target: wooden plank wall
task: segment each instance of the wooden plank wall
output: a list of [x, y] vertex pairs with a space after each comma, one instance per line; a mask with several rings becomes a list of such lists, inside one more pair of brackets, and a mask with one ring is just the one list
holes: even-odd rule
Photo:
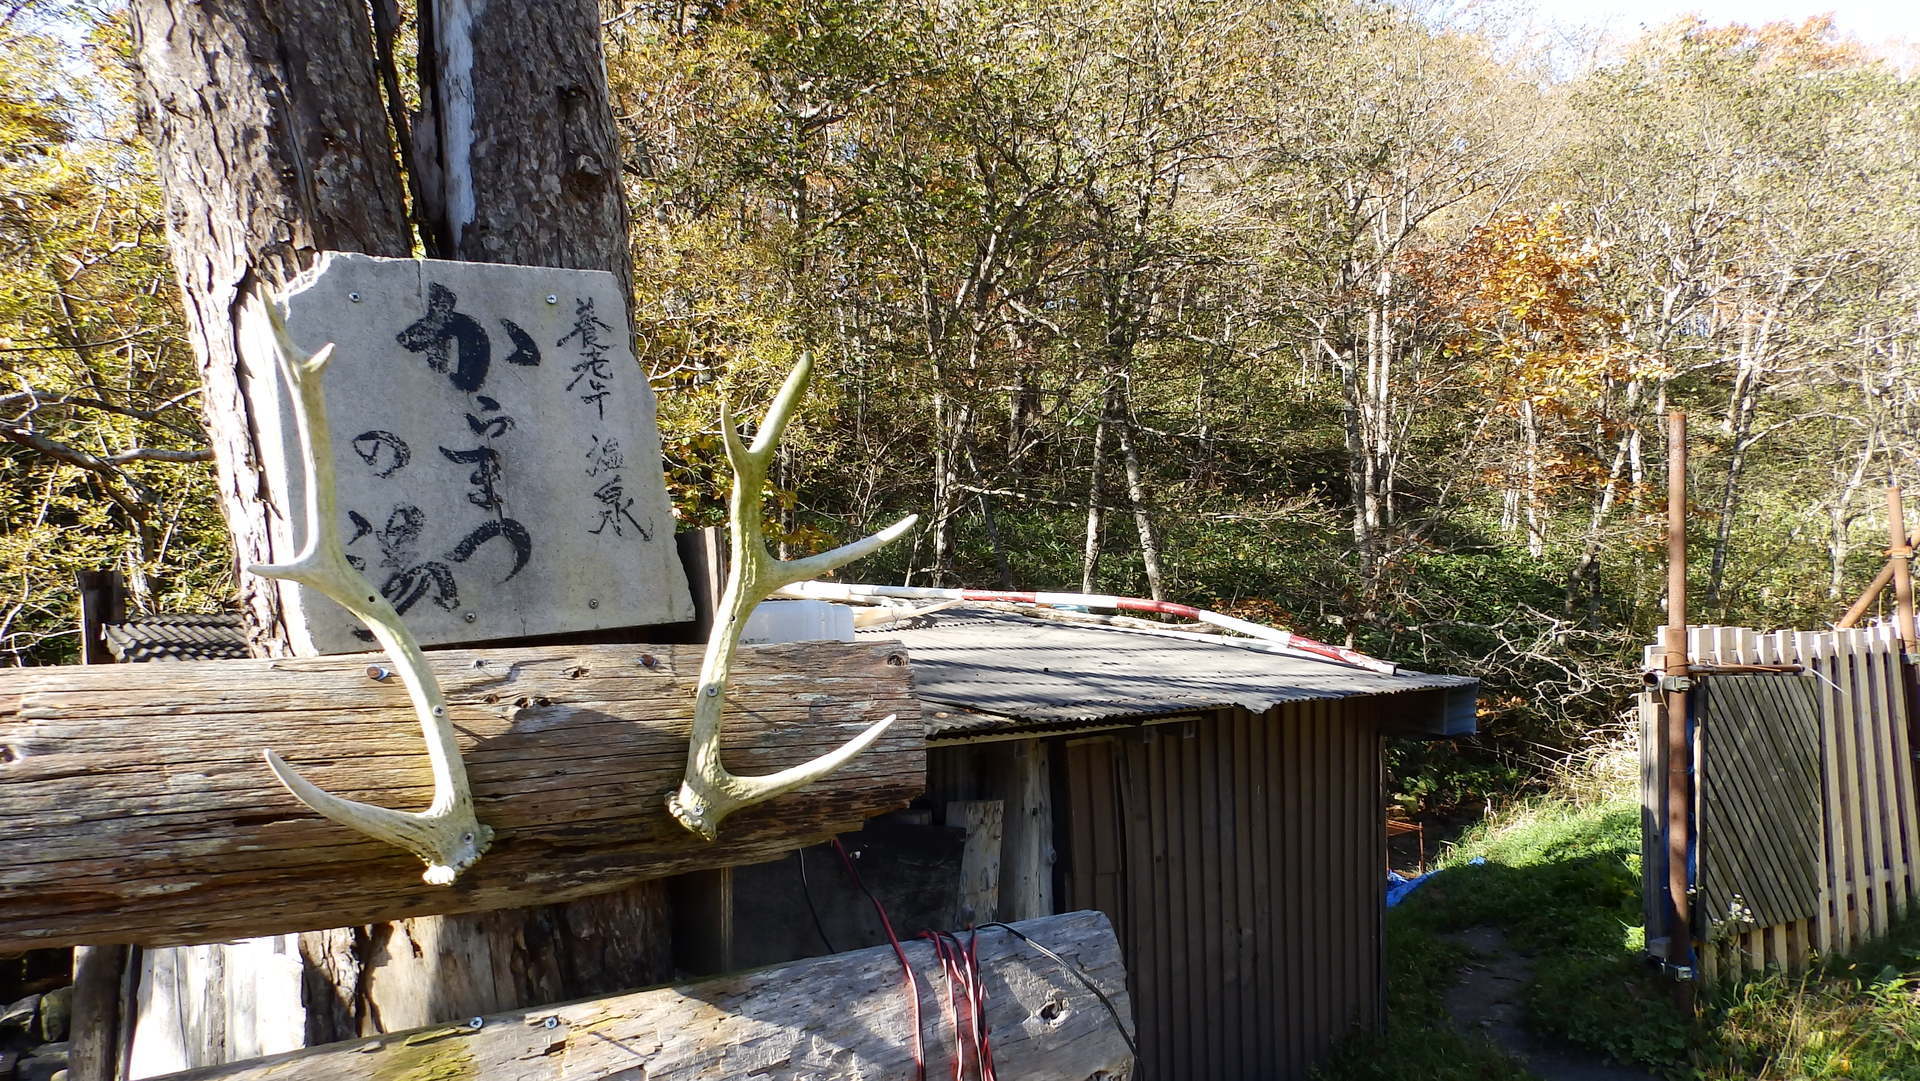
[[1747, 923], [1762, 926], [1786, 926], [1814, 918], [1820, 907], [1822, 815], [1822, 726], [1816, 677], [1768, 674], [1723, 674], [1703, 677], [1694, 685], [1701, 757], [1695, 773], [1698, 790], [1698, 870], [1696, 908], [1706, 926]]
[[1139, 1077], [1152, 1081], [1186, 1078], [1302, 1079], [1338, 1038], [1381, 1021], [1384, 838], [1377, 705], [1366, 702], [1318, 702], [1279, 707], [1259, 716], [1226, 709], [1194, 721], [1064, 742], [1064, 905], [1108, 912], [1121, 936], [1141, 1027]]
[[[1903, 663], [1897, 630], [1891, 624], [1862, 629], [1760, 633], [1742, 628], [1702, 627], [1689, 629], [1689, 648], [1695, 664], [1804, 664], [1817, 681], [1821, 716], [1822, 792], [1819, 868], [1821, 897], [1812, 918], [1747, 929], [1708, 948], [1701, 958], [1704, 978], [1711, 982], [1774, 966], [1792, 971], [1803, 967], [1813, 954], [1843, 954], [1884, 935], [1892, 922], [1904, 916], [1920, 892], [1920, 809], [1916, 808], [1914, 763], [1910, 744], [1907, 682], [1914, 677]], [[1658, 647], [1648, 647], [1647, 665], [1658, 667]]]

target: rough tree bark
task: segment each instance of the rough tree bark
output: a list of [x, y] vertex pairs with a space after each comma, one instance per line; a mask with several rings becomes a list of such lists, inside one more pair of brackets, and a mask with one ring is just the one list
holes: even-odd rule
[[[247, 388], [252, 376], [235, 351], [242, 300], [258, 283], [274, 287], [309, 267], [320, 250], [340, 250], [401, 257], [409, 252], [404, 203], [373, 62], [369, 24], [362, 5], [344, 0], [248, 0], [222, 5], [217, 17], [201, 5], [161, 0], [135, 0], [132, 25], [150, 138], [168, 205], [168, 234], [204, 388], [201, 399], [216, 456], [219, 491], [240, 564], [276, 561], [292, 553], [275, 552], [268, 521], [279, 512], [267, 499]], [[240, 573], [237, 578], [255, 655], [278, 656], [288, 652], [277, 588], [271, 581]]]
[[1139, 455], [1130, 428], [1131, 420], [1123, 417], [1116, 430], [1122, 453], [1131, 504], [1139, 538], [1143, 568], [1147, 579], [1151, 598], [1155, 600], [1166, 600], [1159, 543], [1151, 519], [1149, 495], [1145, 483]]
[[1083, 554], [1081, 589], [1082, 593], [1093, 593], [1098, 583], [1098, 567], [1101, 551], [1103, 522], [1102, 481], [1105, 452], [1105, 442], [1110, 410], [1111, 395], [1104, 396], [1100, 416], [1096, 419], [1089, 469], [1086, 530]]

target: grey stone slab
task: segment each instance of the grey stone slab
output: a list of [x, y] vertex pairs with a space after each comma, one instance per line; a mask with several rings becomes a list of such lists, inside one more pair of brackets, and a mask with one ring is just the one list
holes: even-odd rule
[[[462, 643], [689, 620], [693, 609], [673, 542], [674, 522], [665, 488], [654, 397], [634, 352], [616, 279], [603, 272], [329, 253], [284, 295], [288, 332], [303, 350], [335, 344], [325, 381], [343, 541], [368, 578], [392, 600], [423, 645]], [[288, 388], [275, 369], [263, 324], [248, 327], [247, 373], [257, 401], [268, 493], [290, 554], [304, 539], [304, 489]], [[358, 622], [336, 604], [303, 587], [282, 583], [294, 649], [303, 655], [373, 649]]]

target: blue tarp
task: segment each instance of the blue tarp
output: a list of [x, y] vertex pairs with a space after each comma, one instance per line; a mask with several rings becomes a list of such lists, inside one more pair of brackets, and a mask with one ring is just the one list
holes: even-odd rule
[[[1426, 881], [1441, 872], [1437, 870], [1413, 877], [1407, 877], [1391, 871], [1387, 872], [1386, 899], [1386, 907], [1394, 907]], [[1478, 865], [1486, 863], [1483, 857], [1476, 857], [1469, 861], [1469, 865]]]

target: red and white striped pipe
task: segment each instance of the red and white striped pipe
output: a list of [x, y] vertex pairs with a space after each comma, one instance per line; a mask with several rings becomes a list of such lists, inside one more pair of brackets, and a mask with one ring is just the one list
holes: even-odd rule
[[793, 584], [779, 591], [782, 595], [829, 601], [849, 601], [859, 598], [884, 598], [939, 601], [973, 601], [1148, 612], [1182, 617], [1238, 633], [1285, 650], [1346, 664], [1387, 675], [1397, 674], [1397, 666], [1348, 648], [1326, 644], [1282, 629], [1269, 627], [1208, 610], [1177, 603], [1139, 598], [1056, 592], [975, 590], [830, 582], [815, 580]]

